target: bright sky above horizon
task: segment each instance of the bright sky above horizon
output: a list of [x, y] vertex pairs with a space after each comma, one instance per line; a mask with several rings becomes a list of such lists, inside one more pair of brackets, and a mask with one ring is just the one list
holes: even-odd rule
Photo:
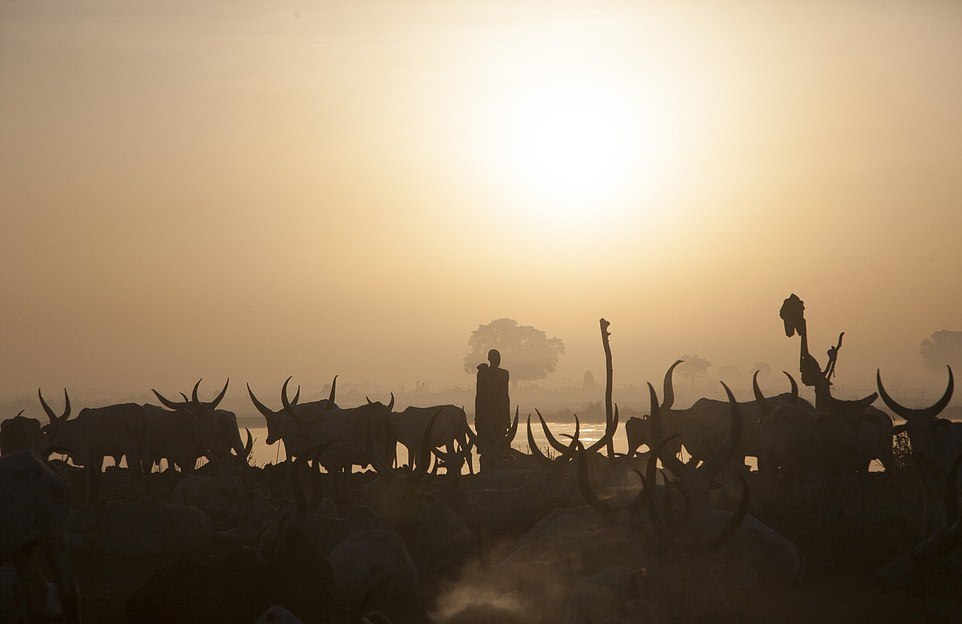
[[785, 339], [777, 312], [792, 291], [805, 299], [817, 354], [846, 330], [840, 373], [851, 385], [872, 386], [876, 366], [933, 388], [945, 387], [942, 375], [923, 371], [918, 344], [938, 329], [962, 329], [962, 3], [946, 2], [682, 2], [175, 2], [147, 5], [0, 1], [0, 397], [34, 392], [37, 385], [114, 391], [190, 387], [199, 376], [276, 386], [288, 375], [401, 383], [469, 383], [461, 365], [471, 330], [495, 318], [510, 317], [564, 339], [567, 351], [550, 383], [604, 373], [597, 318], [610, 319], [617, 375], [654, 382], [680, 353], [698, 353], [720, 366], [770, 362], [775, 369], [797, 366], [798, 341]]

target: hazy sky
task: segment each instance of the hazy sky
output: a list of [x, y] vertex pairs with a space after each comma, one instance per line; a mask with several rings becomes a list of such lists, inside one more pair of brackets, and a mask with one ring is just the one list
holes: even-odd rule
[[777, 314], [782, 299], [795, 291], [805, 300], [816, 353], [847, 331], [839, 373], [848, 383], [870, 385], [875, 366], [937, 386], [945, 381], [923, 373], [917, 347], [932, 331], [962, 328], [962, 5], [957, 1], [740, 3], [634, 2], [446, 2], [168, 2], [159, 4], [0, 1], [0, 397], [33, 392], [38, 385], [114, 392], [188, 388], [198, 376], [274, 387], [285, 377], [434, 384], [470, 383], [461, 366], [469, 333], [481, 323], [507, 316], [562, 338], [569, 348], [550, 384], [604, 370], [596, 320], [611, 319], [618, 382], [656, 378], [677, 354], [697, 352], [716, 364], [797, 366], [797, 340], [785, 339]]

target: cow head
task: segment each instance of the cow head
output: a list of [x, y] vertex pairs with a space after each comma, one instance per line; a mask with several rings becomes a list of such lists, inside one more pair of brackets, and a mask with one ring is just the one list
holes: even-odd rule
[[682, 463], [673, 452], [672, 438], [666, 438], [657, 396], [654, 388], [649, 382], [650, 406], [651, 412], [649, 420], [654, 455], [661, 459], [663, 466], [677, 478], [688, 492], [697, 495], [704, 495], [721, 476], [723, 470], [732, 463], [741, 439], [741, 419], [739, 406], [727, 385], [722, 381], [730, 406], [730, 421], [728, 434], [723, 442], [713, 455], [696, 467], [690, 463]]
[[[758, 405], [760, 414], [759, 422], [763, 421], [774, 409], [762, 392], [758, 384], [757, 378], [760, 371], [756, 370], [752, 378], [753, 391], [756, 403]], [[797, 404], [799, 400], [799, 388], [797, 383], [793, 376], [786, 371], [783, 371], [790, 383], [791, 389], [788, 404]]]
[[[268, 433], [266, 441], [267, 444], [273, 444], [282, 439], [289, 431], [291, 423], [291, 418], [284, 410], [274, 411], [259, 401], [248, 384], [247, 387], [251, 401], [260, 414], [265, 418]], [[293, 399], [293, 404], [297, 404], [300, 397], [300, 387], [299, 385]]]
[[954, 381], [952, 368], [947, 365], [948, 381], [946, 389], [941, 398], [929, 407], [921, 408], [908, 408], [895, 401], [884, 388], [879, 371], [877, 371], [877, 382], [879, 393], [884, 403], [897, 415], [905, 419], [906, 423], [895, 428], [897, 432], [904, 430], [908, 432], [911, 445], [913, 458], [932, 476], [943, 474], [951, 456], [946, 456], [944, 440], [948, 424], [937, 416], [949, 405], [954, 389]]
[[70, 451], [69, 447], [71, 441], [68, 436], [65, 427], [71, 413], [71, 406], [68, 393], [64, 388], [65, 405], [63, 414], [59, 416], [52, 410], [45, 400], [40, 389], [38, 387], [38, 396], [42, 407], [47, 415], [49, 420], [49, 424], [42, 427], [42, 434], [46, 439], [46, 443], [50, 452], [57, 452], [66, 453]]
[[153, 388], [153, 393], [165, 407], [183, 416], [189, 425], [198, 432], [203, 450], [213, 458], [222, 459], [230, 455], [232, 448], [240, 457], [244, 449], [236, 425], [236, 418], [232, 413], [216, 409], [226, 394], [229, 384], [229, 378], [220, 392], [211, 402], [202, 402], [197, 394], [202, 380], [196, 382], [189, 399], [182, 393], [183, 401], [179, 402], [169, 400]]

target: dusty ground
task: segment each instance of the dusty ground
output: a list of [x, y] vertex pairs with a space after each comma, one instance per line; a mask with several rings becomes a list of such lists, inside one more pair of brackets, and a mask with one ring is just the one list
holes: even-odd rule
[[[919, 599], [903, 593], [883, 594], [874, 587], [874, 575], [879, 568], [911, 544], [909, 537], [898, 537], [899, 527], [873, 527], [821, 537], [801, 534], [792, 536], [805, 554], [806, 576], [796, 585], [729, 591], [730, 609], [727, 617], [719, 616], [718, 622], [812, 624], [870, 622], [877, 624], [892, 622], [904, 623], [921, 621]], [[175, 560], [175, 556], [127, 558], [110, 557], [87, 550], [77, 551], [76, 564], [84, 602], [86, 622], [110, 624], [127, 622], [124, 606], [131, 594], [149, 579], [154, 572]]]

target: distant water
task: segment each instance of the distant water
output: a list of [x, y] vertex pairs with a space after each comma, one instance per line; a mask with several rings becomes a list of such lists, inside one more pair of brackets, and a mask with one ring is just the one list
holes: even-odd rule
[[[267, 434], [266, 425], [257, 427], [249, 427], [254, 438], [254, 462], [258, 467], [284, 458], [281, 441], [274, 445], [265, 444]], [[604, 424], [581, 423], [579, 439], [587, 444], [597, 441], [604, 433]], [[548, 424], [553, 435], [563, 443], [569, 439], [560, 436], [574, 434], [574, 423], [549, 423]], [[525, 424], [519, 422], [519, 428], [512, 446], [525, 453], [529, 453]], [[532, 432], [535, 442], [546, 454], [549, 445], [539, 423], [532, 423]], [[614, 448], [616, 453], [624, 453], [627, 449], [627, 440], [623, 427], [619, 426], [619, 430], [614, 439]], [[408, 462], [406, 449], [399, 444], [398, 449], [398, 460], [400, 466]], [[882, 471], [882, 465], [876, 461], [871, 464], [871, 471]], [[746, 462], [753, 470], [757, 468], [756, 459], [749, 457]], [[475, 455], [475, 468], [477, 468], [477, 456]]]
[[[253, 427], [248, 425], [254, 440], [254, 463], [259, 466], [275, 462], [284, 458], [284, 452], [281, 441], [271, 446], [266, 444], [267, 431], [266, 426], [259, 426]], [[604, 432], [604, 425], [581, 423], [579, 438], [584, 443], [589, 444], [600, 439]], [[560, 437], [565, 434], [573, 435], [575, 427], [573, 423], [549, 423], [552, 434], [563, 443], [570, 439]], [[529, 452], [527, 440], [526, 425], [519, 422], [519, 428], [512, 446], [525, 453]], [[532, 423], [532, 433], [536, 443], [546, 454], [549, 445], [539, 423]], [[627, 441], [623, 428], [619, 428], [619, 433], [615, 435], [614, 445], [615, 451], [623, 453], [627, 448]], [[406, 449], [399, 444], [398, 449], [398, 464], [405, 464], [408, 460]], [[241, 435], [246, 438], [246, 433]]]

